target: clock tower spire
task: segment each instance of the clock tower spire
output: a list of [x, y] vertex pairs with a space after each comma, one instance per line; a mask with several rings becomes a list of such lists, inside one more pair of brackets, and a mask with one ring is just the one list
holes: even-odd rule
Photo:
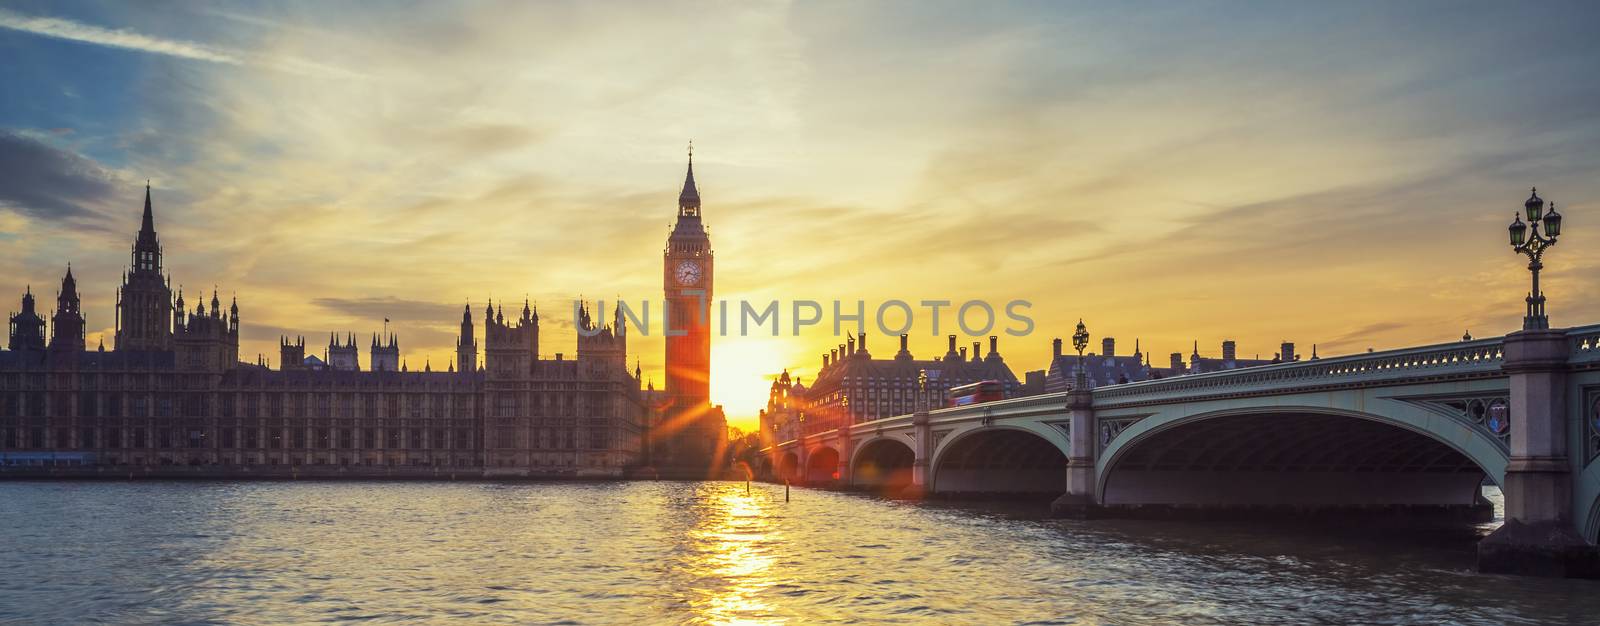
[[688, 150], [688, 167], [685, 182], [679, 198], [679, 216], [699, 216], [700, 200], [697, 186], [695, 182], [693, 168], [693, 146], [691, 140]]
[[666, 389], [670, 402], [661, 428], [656, 429], [661, 458], [674, 468], [689, 471], [708, 472], [725, 434], [725, 422], [720, 410], [712, 406], [709, 399], [711, 306], [713, 294], [713, 255], [702, 219], [700, 194], [694, 177], [691, 142], [686, 177], [679, 197], [676, 221], [664, 251], [664, 287], [666, 307]]

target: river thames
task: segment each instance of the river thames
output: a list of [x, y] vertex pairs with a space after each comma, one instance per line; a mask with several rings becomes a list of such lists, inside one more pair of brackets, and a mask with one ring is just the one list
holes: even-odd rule
[[1600, 616], [1600, 582], [1482, 576], [1472, 572], [1474, 532], [1408, 532], [1398, 536], [1262, 523], [1045, 520], [1020, 507], [912, 503], [798, 488], [786, 503], [782, 486], [720, 482], [532, 483], [0, 482], [0, 571], [0, 622], [13, 624], [122, 623], [297, 623], [326, 621], [508, 623], [765, 623], [1412, 624], [1594, 624]]

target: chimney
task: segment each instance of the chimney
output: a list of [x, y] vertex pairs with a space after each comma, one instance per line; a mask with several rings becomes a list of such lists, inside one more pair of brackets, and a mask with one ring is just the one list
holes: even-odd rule
[[1062, 354], [1063, 340], [1059, 338], [1055, 338], [1053, 341], [1053, 358], [1059, 358]]
[[997, 336], [990, 335], [989, 338], [989, 352], [988, 356], [995, 358], [999, 358], [997, 346]]
[[1170, 354], [1170, 367], [1176, 372], [1181, 372], [1185, 369], [1184, 365], [1183, 356], [1180, 352], [1175, 352]]
[[912, 359], [908, 349], [908, 334], [902, 334], [899, 336], [900, 344], [900, 349], [896, 356], [897, 359]]
[[962, 361], [965, 361], [967, 356], [967, 347], [961, 347], [959, 351], [959, 356]]
[[823, 366], [824, 370], [829, 367], [830, 361], [830, 354], [822, 354]]
[[1283, 342], [1280, 347], [1280, 359], [1284, 362], [1288, 362], [1298, 360], [1298, 355], [1295, 354], [1295, 344], [1291, 342]]
[[1222, 358], [1224, 362], [1232, 362], [1236, 360], [1236, 343], [1232, 340], [1225, 340], [1222, 344]]
[[860, 352], [867, 353], [867, 333], [861, 332], [859, 336], [858, 345]]
[[830, 355], [833, 362], [837, 363], [839, 359], [839, 354], [840, 350], [837, 348], [830, 350]]
[[1109, 357], [1115, 356], [1115, 340], [1111, 337], [1105, 337], [1102, 341], [1102, 356]]
[[982, 354], [981, 351], [981, 342], [974, 341], [972, 345], [972, 351], [971, 355], [974, 362], [980, 359]]
[[948, 336], [948, 353], [954, 353], [957, 351], [956, 346], [956, 342], [957, 336], [953, 334]]

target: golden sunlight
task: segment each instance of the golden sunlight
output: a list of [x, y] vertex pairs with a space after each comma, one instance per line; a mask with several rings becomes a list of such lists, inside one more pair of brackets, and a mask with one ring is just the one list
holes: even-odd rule
[[744, 410], [729, 416], [729, 425], [748, 431], [756, 426], [755, 411], [748, 407], [764, 407], [771, 382], [776, 376], [795, 360], [783, 348], [789, 348], [788, 342], [776, 341], [770, 337], [757, 336], [751, 337], [728, 336], [718, 338], [712, 345], [712, 389], [715, 402]]
[[761, 592], [776, 583], [770, 572], [774, 560], [769, 552], [771, 544], [779, 541], [778, 533], [773, 529], [773, 513], [769, 508], [770, 499], [765, 490], [747, 494], [745, 486], [734, 483], [703, 484], [702, 489], [712, 490], [707, 506], [713, 510], [691, 534], [701, 552], [699, 566], [706, 570], [704, 578], [721, 582], [716, 587], [699, 590], [703, 593], [691, 602], [704, 623], [723, 625], [780, 624], [785, 620], [770, 617], [771, 607], [760, 599]]

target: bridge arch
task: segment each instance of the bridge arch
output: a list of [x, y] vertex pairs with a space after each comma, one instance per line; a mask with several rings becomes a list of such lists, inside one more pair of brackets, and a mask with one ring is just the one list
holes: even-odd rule
[[804, 462], [803, 483], [810, 485], [830, 485], [839, 479], [839, 452], [831, 446], [822, 445], [812, 449], [807, 454]]
[[853, 485], [886, 495], [900, 492], [912, 485], [912, 476], [915, 453], [907, 440], [885, 436], [870, 439], [856, 446], [850, 465], [850, 477]]
[[755, 478], [763, 480], [770, 480], [774, 474], [773, 460], [772, 455], [760, 454], [756, 460], [756, 465], [749, 468]]
[[798, 482], [801, 477], [799, 455], [793, 450], [783, 450], [777, 464], [777, 478], [784, 481], [793, 482]]
[[1153, 415], [1135, 422], [1106, 444], [1097, 466], [1097, 500], [1106, 505], [1353, 507], [1400, 505], [1481, 506], [1480, 489], [1485, 475], [1498, 484], [1503, 478], [1507, 455], [1497, 445], [1467, 426], [1442, 417], [1376, 413], [1320, 407], [1272, 406], [1228, 409], [1185, 415]]
[[930, 464], [929, 492], [944, 494], [976, 494], [987, 493], [1030, 494], [1057, 496], [1065, 491], [1065, 471], [1068, 447], [1065, 441], [1034, 429], [1015, 425], [996, 425], [969, 429], [949, 434], [950, 439], [937, 449]]
[[1590, 506], [1589, 512], [1585, 522], [1585, 526], [1581, 529], [1586, 539], [1592, 543], [1600, 544], [1600, 498], [1597, 498]]

